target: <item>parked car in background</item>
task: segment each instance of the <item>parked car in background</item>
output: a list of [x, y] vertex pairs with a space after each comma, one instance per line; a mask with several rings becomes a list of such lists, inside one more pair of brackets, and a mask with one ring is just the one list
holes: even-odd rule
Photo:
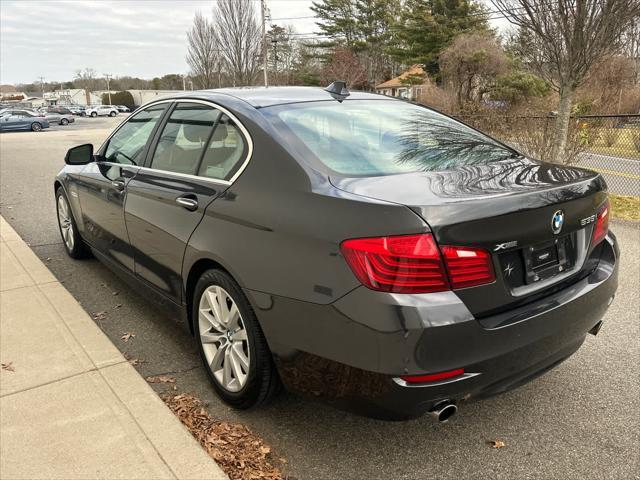
[[117, 108], [113, 106], [109, 105], [102, 105], [100, 106], [90, 107], [85, 111], [86, 115], [91, 117], [104, 116], [108, 116], [112, 117], [116, 116], [119, 112]]
[[73, 115], [82, 116], [86, 116], [86, 107], [84, 106], [76, 105], [72, 105], [67, 108], [70, 110]]
[[[213, 388], [224, 401], [238, 409], [259, 405], [277, 393], [280, 380], [290, 389], [377, 417], [398, 419], [415, 417], [428, 410], [442, 422], [454, 414], [461, 400], [500, 393], [525, 383], [557, 365], [577, 351], [589, 333], [596, 335], [617, 288], [619, 249], [609, 226], [607, 187], [601, 174], [585, 169], [536, 161], [468, 126], [424, 106], [379, 95], [348, 91], [341, 81], [327, 88], [291, 87], [228, 89], [191, 92], [149, 103], [127, 118], [96, 151], [90, 143], [70, 149], [54, 184], [60, 232], [68, 254], [75, 258], [91, 253], [138, 286], [135, 290], [188, 321]], [[579, 376], [564, 375], [554, 378], [577, 396], [585, 390]], [[574, 368], [599, 370], [582, 356], [573, 363]]]
[[[60, 113], [56, 111], [48, 111], [42, 114], [42, 115], [46, 117], [50, 124], [57, 124], [63, 126], [67, 125], [76, 121], [72, 113]], [[64, 110], [69, 110], [65, 108]]]
[[119, 111], [124, 113], [129, 112], [131, 111], [129, 107], [122, 105], [117, 105], [116, 107]]
[[45, 128], [49, 128], [50, 124], [46, 117], [38, 113], [26, 110], [27, 109], [6, 109], [4, 110], [0, 110], [0, 131], [10, 131], [29, 130], [37, 132]]
[[53, 105], [55, 106], [50, 106], [46, 108], [46, 111], [50, 113], [56, 113], [68, 115], [72, 114], [71, 110], [67, 107], [69, 106]]

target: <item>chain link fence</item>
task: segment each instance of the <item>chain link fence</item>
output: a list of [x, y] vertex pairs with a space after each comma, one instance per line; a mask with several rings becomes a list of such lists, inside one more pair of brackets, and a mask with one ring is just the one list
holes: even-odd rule
[[[636, 115], [592, 115], [572, 117], [570, 122], [565, 163], [598, 171], [604, 176], [611, 193], [622, 195], [640, 196], [640, 114]], [[516, 116], [494, 115], [475, 115], [473, 116], [458, 116], [461, 120], [516, 148], [520, 151], [534, 158], [547, 161], [551, 160], [551, 154], [556, 116]]]

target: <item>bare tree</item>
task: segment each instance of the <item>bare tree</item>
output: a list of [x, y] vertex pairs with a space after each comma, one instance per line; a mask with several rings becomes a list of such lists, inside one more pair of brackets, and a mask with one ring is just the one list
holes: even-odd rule
[[219, 67], [219, 60], [217, 52], [216, 37], [213, 24], [199, 12], [195, 16], [191, 30], [187, 32], [188, 44], [188, 51], [186, 60], [191, 69], [196, 84], [201, 88], [213, 88], [215, 80]]
[[98, 84], [97, 74], [95, 70], [91, 68], [86, 68], [83, 70], [77, 70], [73, 82], [75, 87], [85, 89], [87, 92], [92, 91], [97, 89]]
[[623, 32], [640, 16], [640, 2], [636, 0], [491, 0], [494, 5], [510, 22], [529, 34], [531, 53], [526, 56], [530, 64], [559, 94], [558, 116], [555, 127], [552, 159], [557, 162], [562, 162], [566, 146], [572, 101], [576, 89], [585, 79], [592, 65], [618, 50]]
[[498, 76], [508, 71], [509, 63], [507, 56], [495, 38], [489, 34], [473, 32], [459, 35], [454, 41], [440, 56], [439, 63], [445, 85], [455, 93], [460, 111], [468, 104], [475, 100], [480, 101]]
[[216, 42], [226, 70], [228, 75], [232, 77], [234, 85], [243, 86], [253, 84], [260, 69], [261, 51], [261, 33], [254, 4], [251, 0], [218, 0], [214, 7], [213, 12], [212, 26], [215, 33]]
[[349, 88], [356, 87], [360, 87], [365, 84], [367, 77], [364, 69], [357, 56], [350, 50], [346, 48], [339, 47], [334, 50], [322, 71], [321, 76], [323, 83], [327, 84], [337, 80], [344, 80]]

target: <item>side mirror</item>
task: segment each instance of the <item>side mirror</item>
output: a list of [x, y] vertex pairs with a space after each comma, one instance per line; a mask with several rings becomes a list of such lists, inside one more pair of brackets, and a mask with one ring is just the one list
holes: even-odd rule
[[94, 160], [93, 155], [93, 144], [83, 144], [69, 149], [65, 157], [65, 163], [69, 165], [82, 165], [90, 163]]

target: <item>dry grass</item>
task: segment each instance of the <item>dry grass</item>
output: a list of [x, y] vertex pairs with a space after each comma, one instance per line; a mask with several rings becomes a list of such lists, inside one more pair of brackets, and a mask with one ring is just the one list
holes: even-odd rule
[[631, 221], [640, 221], [640, 197], [634, 196], [626, 196], [610, 194], [609, 196], [611, 203], [612, 219], [619, 219]]

